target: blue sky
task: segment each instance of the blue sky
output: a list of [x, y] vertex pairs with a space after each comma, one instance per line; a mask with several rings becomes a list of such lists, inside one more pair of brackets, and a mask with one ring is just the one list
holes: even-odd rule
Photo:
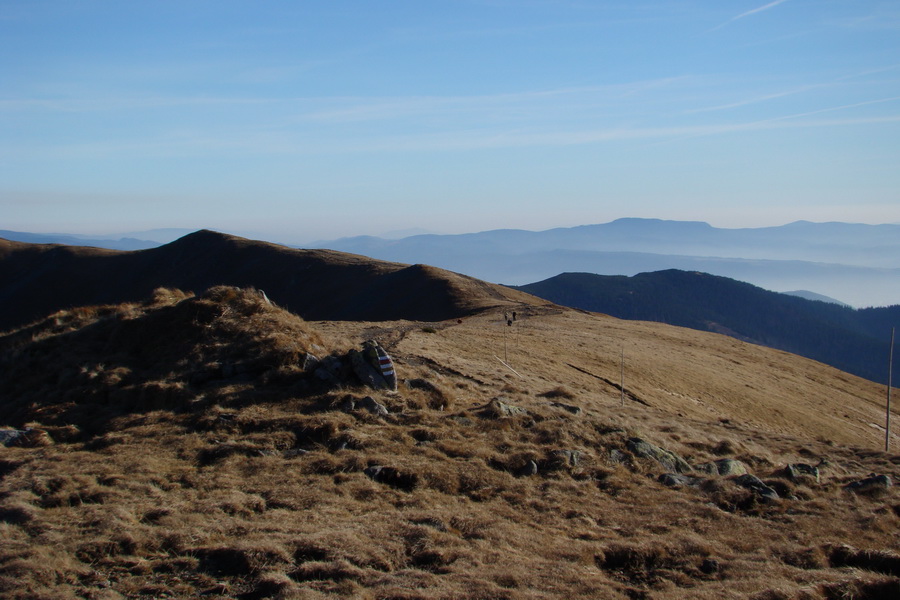
[[499, 228], [541, 229], [604, 222], [628, 216], [707, 221], [719, 227], [755, 227], [797, 220], [900, 223], [900, 1], [888, 0], [545, 1], [541, 0], [293, 1], [206, 1], [0, 0], [0, 229], [100, 234], [163, 227], [211, 228], [290, 243], [414, 228], [453, 234]]

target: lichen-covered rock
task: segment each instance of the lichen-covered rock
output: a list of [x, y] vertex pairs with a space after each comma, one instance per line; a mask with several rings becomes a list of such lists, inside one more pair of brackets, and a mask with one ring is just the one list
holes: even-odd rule
[[696, 471], [710, 475], [717, 476], [734, 476], [747, 474], [749, 471], [744, 463], [738, 460], [725, 458], [694, 466]]
[[484, 407], [481, 413], [484, 416], [490, 418], [501, 418], [518, 416], [527, 414], [527, 411], [523, 408], [506, 403], [497, 398], [494, 398]]
[[643, 458], [651, 459], [657, 462], [670, 472], [685, 473], [692, 472], [693, 468], [680, 456], [672, 452], [654, 445], [640, 438], [629, 438], [626, 444], [627, 449], [636, 456]]
[[628, 455], [620, 450], [614, 448], [609, 451], [608, 460], [609, 464], [617, 464], [622, 465], [628, 463], [629, 459]]
[[820, 480], [820, 475], [818, 467], [799, 463], [793, 463], [786, 466], [784, 472], [788, 479], [795, 482], [800, 480], [805, 477], [814, 478], [817, 484]]

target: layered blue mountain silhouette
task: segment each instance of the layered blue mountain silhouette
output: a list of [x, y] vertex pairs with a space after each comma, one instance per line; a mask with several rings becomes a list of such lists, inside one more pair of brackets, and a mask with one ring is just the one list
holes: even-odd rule
[[808, 290], [858, 307], [900, 304], [900, 225], [879, 225], [797, 222], [777, 227], [734, 229], [715, 228], [706, 223], [641, 219], [621, 219], [608, 223], [542, 231], [498, 230], [456, 235], [421, 235], [394, 240], [363, 236], [318, 243], [316, 246], [392, 261], [429, 264], [494, 282], [521, 286], [567, 272], [582, 272], [609, 275], [626, 275], [670, 269], [704, 272], [744, 281], [775, 291]]

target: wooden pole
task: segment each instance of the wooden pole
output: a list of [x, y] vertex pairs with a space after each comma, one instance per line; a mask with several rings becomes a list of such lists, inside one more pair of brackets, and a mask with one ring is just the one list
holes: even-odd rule
[[885, 438], [885, 452], [889, 452], [890, 445], [891, 425], [891, 402], [892, 380], [893, 353], [895, 333], [895, 327], [892, 327], [891, 339], [889, 353], [889, 362], [888, 381], [887, 392]]
[[624, 406], [625, 402], [624, 367], [624, 345], [621, 349], [620, 372], [620, 396], [621, 406]]

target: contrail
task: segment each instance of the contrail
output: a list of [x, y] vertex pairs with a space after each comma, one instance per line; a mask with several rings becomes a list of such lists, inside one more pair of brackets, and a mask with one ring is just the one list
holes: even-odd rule
[[740, 19], [769, 9], [774, 7], [787, 1], [788, 0], [776, 0], [760, 7], [747, 11], [732, 18], [729, 22], [732, 22]]
[[711, 29], [710, 31], [714, 31], [726, 26], [727, 25], [741, 19], [767, 10], [788, 1], [789, 0], [775, 0], [764, 5], [740, 14]]

